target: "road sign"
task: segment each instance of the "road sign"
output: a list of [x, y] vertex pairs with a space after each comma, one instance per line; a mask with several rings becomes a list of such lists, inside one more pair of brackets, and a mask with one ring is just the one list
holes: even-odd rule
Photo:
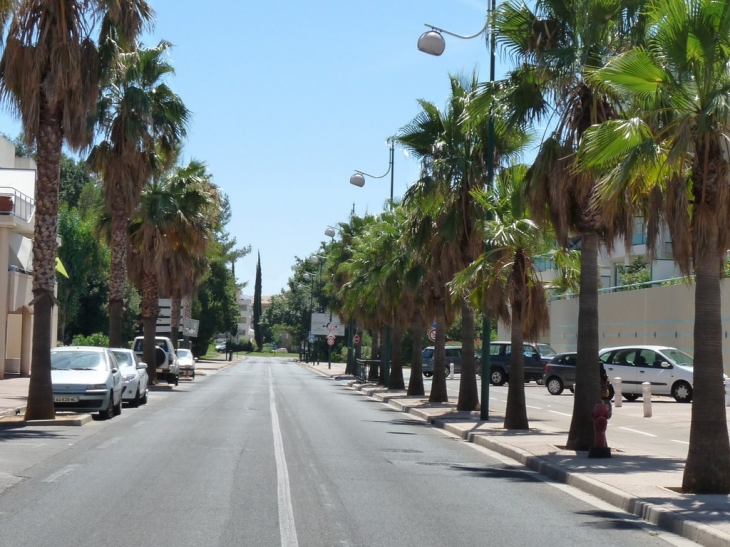
[[311, 318], [311, 332], [315, 335], [326, 335], [333, 331], [336, 336], [344, 336], [344, 325], [342, 324], [337, 316], [333, 316], [329, 313], [312, 313]]
[[327, 339], [327, 343], [329, 346], [333, 346], [335, 342], [335, 338], [333, 336], [332, 338], [328, 337]]
[[183, 335], [190, 337], [197, 337], [199, 329], [199, 320], [191, 319], [185, 319], [183, 325]]
[[428, 336], [430, 341], [435, 342], [436, 340], [436, 330], [435, 328], [430, 330]]
[[355, 335], [353, 340], [355, 344], [359, 344], [360, 342], [360, 337], [359, 335]]
[[308, 338], [308, 340], [310, 343], [315, 341], [315, 336], [310, 331]]

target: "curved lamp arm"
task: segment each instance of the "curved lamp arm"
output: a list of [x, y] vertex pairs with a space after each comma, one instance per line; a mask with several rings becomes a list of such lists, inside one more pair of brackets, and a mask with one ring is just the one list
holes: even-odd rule
[[477, 37], [483, 34], [487, 30], [489, 23], [488, 19], [485, 24], [481, 30], [475, 34], [466, 36], [467, 35], [460, 35], [444, 29], [428, 24], [423, 25], [430, 28], [434, 31], [452, 36], [457, 38], [464, 39], [472, 39]]

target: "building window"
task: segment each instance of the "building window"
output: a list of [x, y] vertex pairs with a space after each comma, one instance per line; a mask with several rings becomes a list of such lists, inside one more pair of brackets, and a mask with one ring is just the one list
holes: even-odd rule
[[646, 244], [647, 238], [646, 227], [645, 222], [643, 217], [638, 217], [634, 217], [634, 222], [632, 242], [633, 245], [639, 245]]

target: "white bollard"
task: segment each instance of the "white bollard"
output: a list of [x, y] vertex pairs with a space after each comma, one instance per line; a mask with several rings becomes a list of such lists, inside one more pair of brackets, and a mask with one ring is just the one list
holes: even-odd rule
[[651, 385], [651, 382], [644, 382], [642, 383], [644, 418], [652, 417], [652, 415]]
[[622, 380], [619, 376], [613, 379], [613, 384], [615, 393], [614, 402], [614, 407], [622, 407]]
[[450, 370], [449, 379], [454, 379], [455, 375], [455, 368], [454, 363], [450, 363], [449, 366]]
[[725, 404], [726, 406], [730, 406], [730, 379], [726, 379], [728, 380], [725, 380]]

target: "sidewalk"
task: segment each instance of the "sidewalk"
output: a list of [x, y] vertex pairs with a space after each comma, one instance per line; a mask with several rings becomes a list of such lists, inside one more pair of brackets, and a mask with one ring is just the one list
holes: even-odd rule
[[[27, 400], [30, 378], [10, 374], [0, 381], [0, 418], [7, 416], [22, 415], [25, 411]], [[196, 376], [203, 376], [214, 373], [221, 369], [236, 363], [243, 359], [243, 357], [234, 355], [233, 361], [226, 361], [222, 354], [219, 359], [199, 360], [196, 364]], [[65, 423], [69, 420], [62, 420], [58, 417], [51, 425], [83, 425], [83, 423]], [[167, 386], [164, 382], [156, 386], [150, 386], [150, 391], [163, 388], [167, 390]], [[169, 389], [174, 389], [171, 385]]]
[[515, 460], [516, 462], [559, 482], [570, 485], [671, 532], [709, 547], [730, 546], [730, 497], [718, 495], [684, 495], [674, 490], [681, 487], [684, 461], [646, 452], [646, 443], [640, 448], [632, 439], [609, 425], [609, 443], [612, 449], [612, 457], [605, 459], [588, 459], [587, 453], [563, 450], [567, 440], [567, 432], [546, 427], [536, 420], [531, 422], [529, 431], [509, 431], [502, 428], [504, 416], [492, 412], [489, 422], [479, 421], [479, 412], [455, 412], [456, 398], [446, 403], [428, 403], [428, 397], [409, 397], [402, 391], [393, 392], [371, 383], [361, 383], [344, 374], [345, 364], [334, 362], [329, 370], [326, 363], [315, 366], [300, 363], [320, 374], [341, 379], [351, 379], [350, 386], [366, 395], [382, 401], [399, 410], [420, 418], [457, 436]]

